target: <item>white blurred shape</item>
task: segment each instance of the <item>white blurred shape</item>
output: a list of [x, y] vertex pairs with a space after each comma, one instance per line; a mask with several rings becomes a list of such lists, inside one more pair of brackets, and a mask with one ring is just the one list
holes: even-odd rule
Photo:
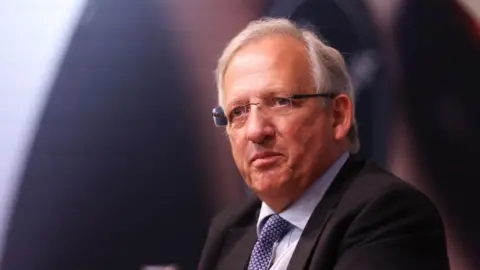
[[463, 6], [469, 15], [471, 15], [474, 20], [479, 23], [480, 23], [480, 1], [478, 0], [457, 0], [457, 2], [459, 2], [461, 6]]
[[84, 8], [84, 0], [16, 0], [12, 1], [0, 1], [0, 35], [1, 39], [0, 54], [0, 259], [2, 255], [5, 243], [7, 227], [9, 222], [12, 208], [15, 202], [16, 193], [36, 130], [52, 85], [65, 52], [68, 47], [71, 37]]
[[356, 91], [357, 97], [363, 89], [365, 85], [371, 82], [378, 71], [380, 62], [378, 54], [372, 50], [366, 50], [355, 55], [352, 60], [349, 68], [349, 72], [351, 76], [353, 86]]

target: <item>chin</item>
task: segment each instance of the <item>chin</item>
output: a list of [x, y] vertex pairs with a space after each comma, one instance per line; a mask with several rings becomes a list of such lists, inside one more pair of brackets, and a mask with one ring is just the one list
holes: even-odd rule
[[287, 171], [282, 170], [279, 168], [281, 170], [275, 169], [276, 170], [259, 171], [255, 171], [250, 174], [249, 185], [252, 190], [259, 195], [264, 194], [271, 196], [277, 194], [281, 193], [286, 186], [289, 181], [291, 174]]

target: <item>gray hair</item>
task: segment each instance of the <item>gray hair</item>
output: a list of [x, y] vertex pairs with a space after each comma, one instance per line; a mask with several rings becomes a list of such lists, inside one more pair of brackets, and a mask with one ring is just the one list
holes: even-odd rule
[[344, 59], [338, 51], [324, 43], [313, 31], [307, 29], [301, 28], [287, 19], [279, 18], [264, 18], [249, 23], [247, 27], [229, 42], [218, 61], [217, 68], [215, 74], [218, 92], [218, 100], [220, 105], [224, 106], [224, 100], [223, 77], [230, 61], [236, 52], [248, 43], [269, 35], [284, 35], [294, 37], [304, 44], [308, 55], [311, 68], [311, 72], [315, 82], [318, 93], [327, 92], [337, 94], [346, 94], [352, 100], [353, 106], [353, 122], [347, 136], [350, 143], [349, 151], [352, 153], [357, 153], [360, 147], [357, 124], [355, 118], [355, 94], [351, 79], [348, 73]]

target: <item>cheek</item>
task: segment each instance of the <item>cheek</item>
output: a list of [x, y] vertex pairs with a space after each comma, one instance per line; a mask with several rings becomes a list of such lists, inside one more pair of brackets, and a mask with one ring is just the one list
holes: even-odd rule
[[289, 154], [289, 163], [294, 167], [298, 167], [296, 165], [303, 163], [307, 160], [312, 160], [313, 156], [316, 156], [324, 148], [328, 133], [329, 132], [328, 127], [322, 119], [308, 119], [311, 121], [297, 121], [292, 123], [295, 123], [284, 127], [283, 131], [284, 144]]
[[285, 138], [286, 144], [289, 149], [290, 155], [291, 153], [292, 162], [298, 162], [298, 158], [299, 159], [307, 154], [307, 150], [311, 147], [311, 142], [312, 144], [314, 134], [312, 134], [311, 130], [306, 128], [303, 126], [292, 126], [290, 132], [287, 132]]

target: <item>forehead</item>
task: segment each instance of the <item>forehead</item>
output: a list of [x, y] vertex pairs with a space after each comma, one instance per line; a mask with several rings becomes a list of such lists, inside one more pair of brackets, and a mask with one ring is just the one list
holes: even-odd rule
[[268, 93], [292, 91], [311, 91], [314, 84], [310, 71], [310, 65], [308, 55], [304, 45], [301, 41], [289, 36], [275, 35], [271, 35], [250, 42], [235, 53], [229, 63], [224, 75], [224, 82], [223, 86], [225, 93], [225, 103], [227, 103], [232, 99], [264, 95]]

